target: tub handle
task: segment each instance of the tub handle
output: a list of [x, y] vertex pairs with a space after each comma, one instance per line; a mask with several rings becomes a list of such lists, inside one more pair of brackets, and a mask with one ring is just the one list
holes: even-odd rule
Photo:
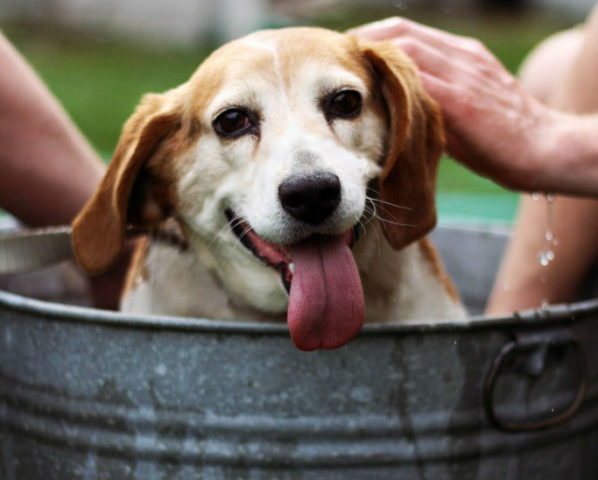
[[[486, 417], [491, 424], [501, 430], [511, 432], [525, 432], [550, 428], [569, 420], [579, 409], [583, 403], [586, 394], [588, 379], [588, 367], [584, 350], [577, 340], [571, 336], [569, 332], [560, 331], [528, 335], [530, 336], [518, 335], [504, 344], [495, 358], [484, 383], [482, 394], [482, 402]], [[501, 418], [496, 413], [493, 398], [495, 387], [506, 359], [520, 353], [528, 352], [541, 348], [554, 348], [554, 346], [571, 346], [579, 371], [579, 386], [576, 396], [569, 406], [559, 413], [548, 418], [530, 421], [509, 421]]]

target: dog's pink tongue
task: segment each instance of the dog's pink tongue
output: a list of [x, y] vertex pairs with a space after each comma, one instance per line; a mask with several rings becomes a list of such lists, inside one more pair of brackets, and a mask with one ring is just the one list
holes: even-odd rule
[[294, 263], [294, 271], [291, 285], [287, 320], [292, 339], [296, 347], [302, 350], [312, 350], [320, 348], [329, 349], [338, 348], [352, 339], [360, 330], [364, 322], [365, 312], [363, 291], [357, 267], [350, 249], [344, 236], [328, 236], [309, 240], [290, 247], [290, 255]]

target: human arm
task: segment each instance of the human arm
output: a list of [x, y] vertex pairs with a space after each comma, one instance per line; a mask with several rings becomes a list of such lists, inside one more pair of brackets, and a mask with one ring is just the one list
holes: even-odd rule
[[[543, 303], [559, 303], [573, 301], [590, 268], [598, 256], [598, 199], [556, 197], [550, 211], [544, 199], [521, 196], [517, 219], [487, 309], [487, 314], [502, 314], [522, 309], [536, 307]], [[582, 27], [555, 34], [540, 44], [527, 58], [520, 72], [521, 82], [528, 92], [554, 108], [583, 114], [598, 111], [598, 43], [587, 39], [593, 37], [591, 29], [598, 29], [598, 24], [589, 22]], [[539, 252], [548, 250], [554, 252], [554, 259], [544, 265], [537, 260]], [[556, 240], [548, 243], [545, 235], [548, 227]], [[556, 72], [554, 64], [561, 66]]]
[[[104, 165], [59, 104], [30, 67], [0, 32], [0, 156], [0, 206], [29, 226], [40, 226], [69, 224], [94, 191], [105, 170]], [[116, 308], [128, 258], [124, 257], [114, 270], [91, 280], [91, 293], [95, 305], [104, 308]]]
[[102, 162], [70, 120], [56, 100], [5, 37], [0, 32], [0, 63], [2, 70], [0, 77], [0, 163], [2, 172], [0, 176], [0, 207], [8, 211], [30, 226], [52, 225], [69, 223], [93, 192], [104, 171]]

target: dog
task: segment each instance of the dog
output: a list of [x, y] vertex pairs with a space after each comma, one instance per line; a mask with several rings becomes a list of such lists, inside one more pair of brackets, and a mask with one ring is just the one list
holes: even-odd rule
[[364, 321], [382, 323], [437, 319], [463, 319], [466, 315], [456, 292], [426, 235], [436, 224], [435, 183], [437, 165], [444, 146], [442, 123], [437, 106], [423, 90], [413, 63], [390, 43], [374, 43], [320, 28], [300, 27], [261, 31], [222, 46], [201, 64], [188, 82], [163, 94], [146, 94], [125, 127], [108, 169], [96, 192], [73, 222], [73, 249], [82, 268], [93, 275], [104, 271], [117, 259], [123, 247], [126, 225], [157, 226], [169, 218], [175, 221], [188, 246], [184, 250], [148, 237], [137, 247], [122, 298], [122, 311], [144, 314], [188, 315], [219, 319], [287, 321], [293, 343], [301, 350], [330, 349], [344, 345], [360, 331]]

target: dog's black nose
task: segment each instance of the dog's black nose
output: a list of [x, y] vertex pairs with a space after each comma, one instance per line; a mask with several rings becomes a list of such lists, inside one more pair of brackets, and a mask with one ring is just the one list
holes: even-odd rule
[[304, 175], [295, 175], [288, 178], [279, 185], [278, 194], [283, 209], [295, 218], [309, 224], [317, 224], [329, 217], [339, 205], [341, 197], [341, 186], [339, 178], [333, 173], [319, 171]]

